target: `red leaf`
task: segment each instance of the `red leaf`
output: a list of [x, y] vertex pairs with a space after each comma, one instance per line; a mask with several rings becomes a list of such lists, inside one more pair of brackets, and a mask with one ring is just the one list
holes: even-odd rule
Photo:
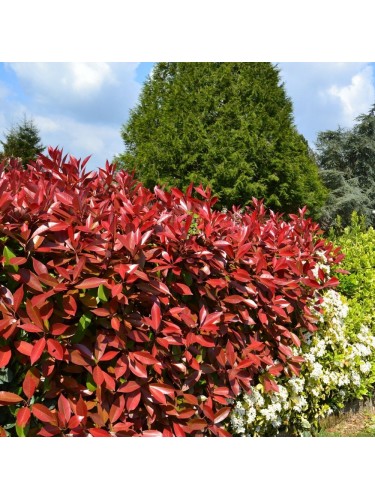
[[198, 418], [194, 418], [196, 419], [189, 420], [188, 423], [190, 430], [198, 430], [198, 431], [202, 430], [206, 428], [208, 424], [207, 424], [206, 420]]
[[70, 316], [74, 316], [76, 314], [77, 310], [77, 304], [74, 298], [70, 295], [65, 295], [63, 298], [63, 306], [65, 313], [66, 313]]
[[138, 392], [129, 394], [126, 399], [126, 408], [128, 412], [132, 411], [136, 409], [141, 399], [141, 393], [140, 391]]
[[[61, 286], [63, 285], [59, 283], [56, 278], [52, 277], [51, 275], [47, 273], [44, 273], [39, 275], [39, 280], [43, 283], [49, 286], [54, 287]], [[64, 288], [65, 290], [65, 285]]]
[[145, 351], [137, 351], [133, 353], [133, 354], [136, 359], [145, 365], [152, 365], [158, 362], [156, 358], [149, 353]]
[[123, 384], [118, 388], [117, 392], [129, 393], [132, 392], [139, 390], [141, 386], [140, 385], [138, 382], [134, 381], [128, 381]]
[[88, 278], [84, 280], [79, 284], [74, 286], [76, 287], [74, 288], [83, 289], [87, 289], [96, 288], [100, 286], [101, 284], [105, 285], [109, 285], [108, 284], [107, 280], [101, 278], [97, 278], [95, 277], [93, 278]]
[[53, 335], [57, 336], [62, 335], [69, 329], [69, 325], [67, 325], [60, 323], [56, 323], [52, 325], [50, 333]]
[[53, 339], [48, 339], [47, 342], [47, 347], [49, 354], [53, 357], [58, 360], [63, 360], [64, 356], [64, 349], [61, 344], [57, 341]]
[[223, 299], [224, 302], [233, 304], [237, 304], [242, 302], [244, 298], [239, 295], [230, 295]]
[[26, 284], [31, 288], [37, 291], [42, 292], [43, 292], [43, 289], [38, 278], [37, 277], [34, 273], [27, 269], [22, 268], [18, 270], [20, 277], [21, 275], [21, 281]]
[[270, 391], [279, 392], [279, 388], [275, 382], [271, 379], [267, 378], [265, 378], [263, 382], [264, 388], [266, 392], [272, 392]]
[[129, 360], [129, 367], [132, 372], [133, 373], [138, 377], [143, 378], [147, 378], [147, 371], [146, 367], [142, 364], [138, 363], [135, 361]]
[[163, 405], [166, 405], [167, 403], [165, 396], [159, 389], [151, 385], [150, 384], [149, 389], [151, 394], [154, 399], [157, 402]]
[[94, 314], [100, 317], [105, 317], [110, 315], [110, 313], [107, 309], [103, 308], [96, 308], [91, 310]]
[[36, 403], [32, 405], [31, 410], [33, 414], [35, 417], [43, 422], [51, 423], [52, 424], [57, 425], [56, 415], [54, 415], [45, 405], [38, 403]]
[[125, 398], [122, 396], [118, 396], [115, 400], [112, 405], [109, 414], [109, 419], [112, 424], [116, 422], [119, 419], [123, 412], [125, 407]]
[[229, 414], [231, 410], [231, 408], [230, 407], [222, 408], [215, 413], [214, 423], [216, 424], [224, 420]]
[[87, 405], [86, 404], [82, 397], [80, 397], [76, 405], [76, 410], [75, 412], [80, 419], [81, 421], [86, 422], [88, 413]]
[[31, 415], [30, 409], [27, 407], [23, 407], [18, 410], [16, 420], [16, 425], [19, 427], [23, 428], [26, 426], [30, 419]]
[[190, 288], [186, 285], [182, 283], [173, 283], [171, 286], [172, 289], [179, 293], [183, 295], [193, 295], [193, 294]]
[[37, 275], [46, 274], [48, 274], [48, 270], [46, 266], [44, 264], [32, 257], [33, 267]]
[[109, 432], [104, 429], [96, 428], [91, 428], [87, 431], [94, 437], [113, 437]]
[[184, 431], [183, 430], [181, 425], [175, 422], [173, 422], [173, 428], [176, 436], [179, 437], [185, 437], [186, 435]]
[[[93, 378], [97, 386], [101, 386], [103, 384], [104, 380], [103, 370], [98, 366], [95, 366], [93, 370]], [[80, 364], [78, 363], [77, 363], [75, 364]]]
[[86, 257], [80, 257], [77, 264], [74, 268], [73, 273], [73, 280], [75, 281], [80, 274], [82, 270], [85, 265], [86, 261]]
[[42, 328], [39, 327], [32, 323], [29, 323], [25, 324], [21, 324], [20, 327], [21, 328], [25, 330], [27, 332], [35, 333], [39, 333], [43, 332]]
[[59, 415], [62, 421], [63, 421], [63, 425], [66, 426], [71, 416], [71, 408], [68, 399], [62, 394], [60, 394], [58, 401], [58, 405]]
[[19, 308], [23, 298], [24, 294], [23, 285], [20, 286], [13, 294], [14, 302], [13, 306], [15, 311], [17, 312]]
[[14, 393], [9, 392], [5, 391], [0, 391], [0, 405], [11, 405], [19, 402], [24, 401], [23, 398]]
[[9, 260], [9, 262], [10, 264], [15, 266], [18, 265], [22, 265], [27, 262], [27, 259], [23, 257], [14, 257]]
[[161, 319], [161, 313], [159, 305], [156, 303], [154, 303], [151, 310], [151, 314], [152, 324], [151, 323], [152, 328], [156, 331], [158, 331], [160, 325]]
[[37, 326], [43, 331], [44, 325], [39, 311], [38, 308], [34, 307], [31, 302], [30, 300], [26, 300], [26, 311], [32, 323], [33, 323]]
[[41, 356], [45, 348], [46, 344], [45, 338], [43, 337], [42, 337], [35, 343], [32, 349], [30, 356], [31, 365], [35, 363]]
[[100, 357], [100, 361], [107, 361], [111, 360], [119, 354], [119, 351], [107, 351], [104, 355]]
[[145, 437], [162, 437], [162, 433], [161, 432], [156, 430], [153, 430], [149, 429], [151, 430], [146, 430], [142, 432], [142, 435]]
[[40, 380], [40, 375], [38, 371], [34, 368], [30, 368], [27, 372], [22, 385], [23, 391], [24, 393], [27, 397], [29, 400], [33, 395], [38, 385]]
[[30, 356], [33, 348], [33, 345], [25, 341], [16, 341], [15, 344], [17, 351], [27, 356]]
[[11, 350], [9, 346], [2, 346], [4, 347], [0, 347], [0, 368], [6, 367], [11, 358], [12, 354]]

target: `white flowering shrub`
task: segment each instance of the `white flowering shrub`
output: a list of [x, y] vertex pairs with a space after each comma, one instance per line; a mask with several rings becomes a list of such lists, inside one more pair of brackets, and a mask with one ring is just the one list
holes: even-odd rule
[[[342, 407], [348, 400], [362, 398], [375, 383], [375, 337], [368, 325], [362, 324], [353, 329], [353, 322], [348, 329], [346, 321], [349, 311], [348, 301], [335, 290], [328, 290], [323, 294], [322, 313], [317, 315], [319, 329], [315, 333], [306, 333], [306, 341], [298, 348], [294, 347], [294, 355], [303, 356], [305, 360], [299, 376], [289, 377], [285, 372], [277, 378], [279, 392], [265, 392], [262, 384], [255, 385], [250, 394], [243, 393], [237, 398], [230, 416], [230, 429], [234, 436], [275, 436], [281, 431], [294, 435], [311, 435], [317, 432], [320, 419]], [[319, 281], [319, 268], [327, 275], [331, 272], [323, 260], [317, 267], [315, 277]]]

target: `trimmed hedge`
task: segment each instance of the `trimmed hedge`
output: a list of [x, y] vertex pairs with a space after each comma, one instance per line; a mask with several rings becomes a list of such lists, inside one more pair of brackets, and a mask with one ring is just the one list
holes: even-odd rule
[[157, 187], [151, 192], [124, 171], [115, 173], [115, 167], [108, 164], [97, 172], [85, 172], [85, 161], [63, 158], [61, 150], [49, 148], [49, 157], [43, 156], [25, 168], [15, 160], [0, 165], [0, 244], [1, 248], [0, 303], [0, 431], [2, 435], [35, 436], [228, 436], [227, 424], [235, 398], [260, 382], [265, 392], [278, 391], [277, 380], [281, 373], [290, 377], [298, 375], [303, 358], [293, 353], [293, 346], [299, 347], [308, 334], [316, 331], [317, 313], [321, 311], [321, 293], [339, 283], [321, 269], [318, 280], [313, 273], [323, 254], [329, 266], [341, 262], [343, 255], [322, 237], [319, 227], [301, 211], [287, 222], [254, 199], [252, 208], [242, 212], [234, 207], [226, 213], [215, 211], [210, 191], [190, 185], [185, 194], [175, 188], [168, 193]]

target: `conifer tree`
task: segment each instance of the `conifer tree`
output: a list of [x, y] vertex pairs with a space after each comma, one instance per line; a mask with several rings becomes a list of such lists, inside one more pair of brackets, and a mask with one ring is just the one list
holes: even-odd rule
[[3, 150], [0, 154], [0, 156], [6, 157], [14, 157], [21, 158], [24, 165], [26, 165], [31, 161], [36, 159], [37, 157], [45, 148], [41, 143], [41, 140], [39, 135], [39, 131], [32, 119], [27, 119], [26, 115], [21, 122], [11, 128], [5, 136], [5, 141], [0, 141], [3, 148]]
[[300, 207], [307, 205], [312, 216], [317, 216], [326, 196], [326, 191], [319, 177], [317, 165], [311, 156], [306, 140], [298, 132], [293, 121], [292, 104], [280, 80], [279, 69], [270, 63], [199, 62], [195, 63], [159, 63], [154, 66], [152, 73], [143, 86], [138, 104], [131, 112], [128, 122], [122, 127], [122, 135], [125, 145], [125, 152], [116, 158], [119, 168], [134, 169], [139, 179], [151, 188], [156, 184], [185, 189], [190, 183], [210, 185], [215, 195], [219, 196], [221, 206], [247, 205], [252, 197], [263, 198], [269, 208], [286, 213], [294, 212]]
[[339, 127], [336, 131], [328, 130], [319, 133], [316, 144], [317, 148], [316, 158], [320, 169], [321, 177], [329, 190], [330, 194], [322, 211], [321, 223], [324, 228], [334, 226], [338, 215], [343, 226], [350, 225], [353, 210], [364, 216], [367, 225], [374, 225], [375, 221], [375, 104], [367, 114], [361, 114], [356, 119], [356, 123], [350, 130]]

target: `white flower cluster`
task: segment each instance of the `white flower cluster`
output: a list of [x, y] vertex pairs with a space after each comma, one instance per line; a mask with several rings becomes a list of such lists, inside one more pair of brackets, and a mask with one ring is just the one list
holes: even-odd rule
[[345, 320], [348, 314], [348, 304], [336, 291], [328, 290], [323, 297], [323, 314], [319, 329], [299, 348], [293, 347], [294, 354], [305, 358], [300, 375], [289, 378], [284, 373], [276, 379], [280, 392], [265, 392], [261, 383], [253, 387], [251, 394], [240, 394], [230, 416], [231, 431], [236, 435], [245, 436], [270, 436], [278, 434], [281, 429], [287, 429], [296, 434], [303, 435], [321, 418], [330, 414], [345, 403], [351, 397], [363, 394], [361, 390], [370, 375], [375, 378], [375, 338], [368, 327], [364, 324], [357, 333], [349, 335], [346, 329]]

